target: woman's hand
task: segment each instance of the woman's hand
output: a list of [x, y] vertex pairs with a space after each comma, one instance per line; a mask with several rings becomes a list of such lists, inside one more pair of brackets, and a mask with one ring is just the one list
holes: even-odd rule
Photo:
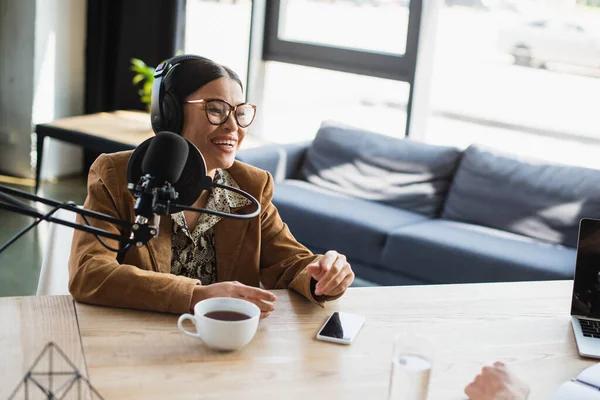
[[486, 366], [482, 369], [482, 373], [475, 378], [473, 382], [468, 385], [465, 389], [465, 393], [472, 400], [523, 400], [527, 399], [529, 393], [529, 389], [527, 385], [509, 372], [505, 365], [500, 362], [496, 362], [492, 367]]
[[354, 280], [355, 276], [350, 265], [347, 261], [345, 256], [334, 251], [330, 250], [307, 266], [306, 270], [317, 282], [315, 290], [315, 296], [335, 296], [344, 292]]
[[192, 311], [196, 303], [207, 298], [220, 297], [240, 298], [251, 302], [257, 305], [261, 311], [261, 319], [269, 316], [274, 309], [274, 303], [277, 297], [272, 293], [262, 289], [245, 285], [236, 281], [234, 282], [222, 282], [204, 286], [200, 285], [194, 288], [191, 304]]

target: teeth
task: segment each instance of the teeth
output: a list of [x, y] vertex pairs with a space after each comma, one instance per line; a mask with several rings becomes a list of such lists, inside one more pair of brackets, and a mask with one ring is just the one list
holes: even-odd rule
[[214, 144], [219, 145], [227, 145], [231, 147], [235, 145], [235, 141], [231, 140], [223, 140], [221, 141], [213, 141]]

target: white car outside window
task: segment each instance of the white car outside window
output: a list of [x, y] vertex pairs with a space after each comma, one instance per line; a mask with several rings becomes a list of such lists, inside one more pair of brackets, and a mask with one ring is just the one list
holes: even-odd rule
[[544, 66], [548, 63], [561, 63], [593, 68], [600, 68], [600, 32], [592, 26], [584, 26], [581, 22], [557, 19], [546, 19], [533, 21], [508, 27], [499, 31], [499, 45], [502, 51], [512, 54], [515, 58], [515, 64], [519, 65], [539, 67]]

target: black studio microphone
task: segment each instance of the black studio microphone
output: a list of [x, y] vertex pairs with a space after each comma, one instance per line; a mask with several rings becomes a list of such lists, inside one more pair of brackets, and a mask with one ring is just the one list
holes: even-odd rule
[[[249, 219], [258, 216], [261, 210], [260, 203], [251, 195], [240, 189], [215, 183], [210, 176], [206, 175], [206, 164], [204, 158], [198, 148], [192, 143], [179, 135], [171, 132], [164, 131], [140, 144], [131, 155], [128, 163], [127, 172], [128, 187], [136, 200], [134, 207], [135, 218], [132, 235], [145, 239], [135, 244], [139, 246], [145, 244], [149, 239], [147, 235], [158, 236], [158, 226], [161, 215], [173, 214], [182, 211], [191, 211], [216, 215], [224, 218], [241, 219]], [[209, 209], [191, 207], [200, 196], [204, 190], [210, 190], [216, 187], [237, 193], [247, 198], [254, 205], [255, 210], [248, 214], [227, 213]]]
[[[133, 153], [128, 165], [128, 187], [136, 200], [134, 208], [135, 219], [133, 229], [135, 230], [141, 227], [148, 227], [152, 236], [157, 236], [160, 216], [169, 214], [170, 203], [174, 201], [180, 196], [173, 185], [179, 180], [188, 158], [189, 150], [187, 141], [179, 135], [169, 132], [161, 132], [147, 142], [143, 154], [138, 153], [135, 158]], [[130, 176], [133, 169], [139, 170], [137, 179], [131, 181]]]
[[172, 183], [177, 182], [185, 166], [189, 153], [188, 145], [185, 139], [177, 134], [165, 131], [158, 134], [151, 142], [141, 164], [143, 173], [152, 175], [159, 184], [167, 182]]

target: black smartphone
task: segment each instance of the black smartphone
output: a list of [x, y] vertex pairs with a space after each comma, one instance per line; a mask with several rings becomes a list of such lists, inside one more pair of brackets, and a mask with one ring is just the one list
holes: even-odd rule
[[341, 312], [336, 311], [329, 317], [317, 335], [317, 339], [337, 343], [346, 344], [350, 344], [354, 339], [363, 325], [365, 318], [359, 315]]

